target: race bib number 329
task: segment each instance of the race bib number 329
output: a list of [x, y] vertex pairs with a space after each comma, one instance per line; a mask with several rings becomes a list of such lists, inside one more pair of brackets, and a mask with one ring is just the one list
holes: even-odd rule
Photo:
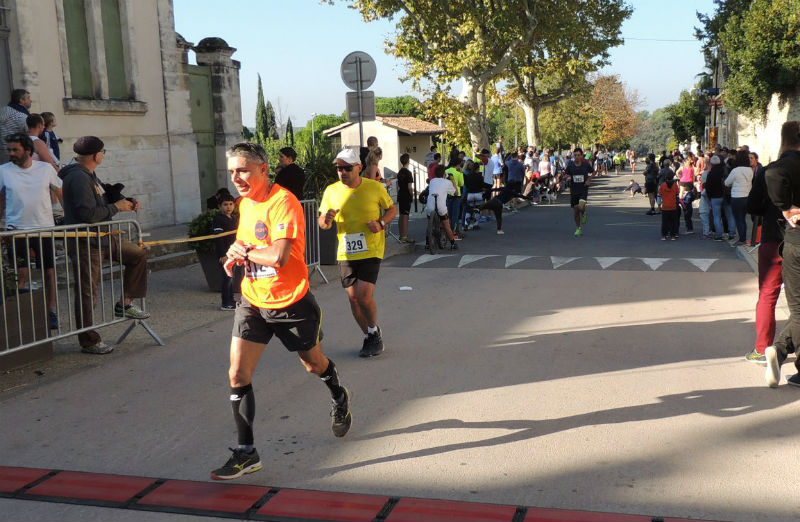
[[345, 243], [345, 254], [348, 255], [356, 254], [368, 251], [366, 241], [365, 234], [363, 233], [351, 234], [347, 234], [343, 236], [343, 240]]

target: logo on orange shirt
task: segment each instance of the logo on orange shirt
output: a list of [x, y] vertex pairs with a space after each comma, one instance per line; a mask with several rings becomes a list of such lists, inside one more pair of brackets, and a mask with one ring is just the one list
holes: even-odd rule
[[268, 230], [266, 224], [260, 220], [256, 222], [254, 232], [255, 237], [259, 240], [266, 240], [268, 236]]

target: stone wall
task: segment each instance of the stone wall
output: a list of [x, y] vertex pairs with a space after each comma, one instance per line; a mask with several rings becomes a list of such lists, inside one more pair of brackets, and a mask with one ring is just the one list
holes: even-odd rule
[[789, 97], [783, 100], [777, 95], [773, 95], [765, 121], [752, 120], [740, 115], [737, 118], [736, 146], [748, 145], [751, 151], [758, 153], [760, 162], [764, 165], [777, 159], [781, 141], [780, 134], [781, 127], [785, 121], [800, 120], [800, 96]]
[[[165, 97], [169, 175], [170, 195], [169, 203], [172, 211], [172, 223], [182, 223], [190, 221], [201, 211], [202, 205], [199, 186], [197, 146], [193, 132], [191, 118], [190, 95], [187, 77], [180, 66], [182, 56], [186, 50], [178, 47], [171, 0], [158, 0], [158, 10], [161, 46], [161, 63]], [[158, 207], [156, 214], [166, 215], [167, 208]], [[157, 222], [153, 223], [169, 224], [169, 221]]]

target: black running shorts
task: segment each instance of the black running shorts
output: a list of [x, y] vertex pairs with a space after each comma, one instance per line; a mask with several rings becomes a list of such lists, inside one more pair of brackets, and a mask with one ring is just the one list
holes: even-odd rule
[[406, 215], [410, 215], [411, 201], [410, 197], [402, 197], [398, 196], [398, 207], [400, 216]]
[[359, 280], [374, 284], [377, 282], [381, 262], [380, 258], [375, 257], [358, 260], [341, 260], [338, 262], [342, 287], [347, 288], [353, 286]]
[[588, 191], [581, 191], [573, 194], [571, 191], [571, 199], [570, 203], [571, 207], [575, 207], [579, 205], [579, 200], [581, 199], [588, 200]]
[[281, 309], [268, 309], [258, 308], [252, 305], [243, 297], [236, 309], [232, 335], [245, 340], [266, 345], [274, 335], [281, 341], [288, 351], [305, 351], [311, 349], [322, 340], [321, 321], [321, 311], [313, 295], [309, 290], [303, 298], [289, 306]]

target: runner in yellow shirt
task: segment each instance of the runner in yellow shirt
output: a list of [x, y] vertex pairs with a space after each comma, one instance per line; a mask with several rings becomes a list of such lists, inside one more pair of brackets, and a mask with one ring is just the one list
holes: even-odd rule
[[381, 183], [360, 177], [361, 163], [357, 154], [349, 149], [344, 149], [334, 158], [340, 181], [326, 188], [320, 205], [318, 223], [321, 229], [327, 230], [336, 223], [339, 243], [337, 257], [339, 263], [341, 282], [349, 299], [353, 316], [365, 336], [359, 356], [368, 357], [380, 355], [384, 349], [381, 331], [377, 324], [377, 308], [373, 296], [385, 245], [385, 228], [397, 214], [397, 209], [388, 193]]

